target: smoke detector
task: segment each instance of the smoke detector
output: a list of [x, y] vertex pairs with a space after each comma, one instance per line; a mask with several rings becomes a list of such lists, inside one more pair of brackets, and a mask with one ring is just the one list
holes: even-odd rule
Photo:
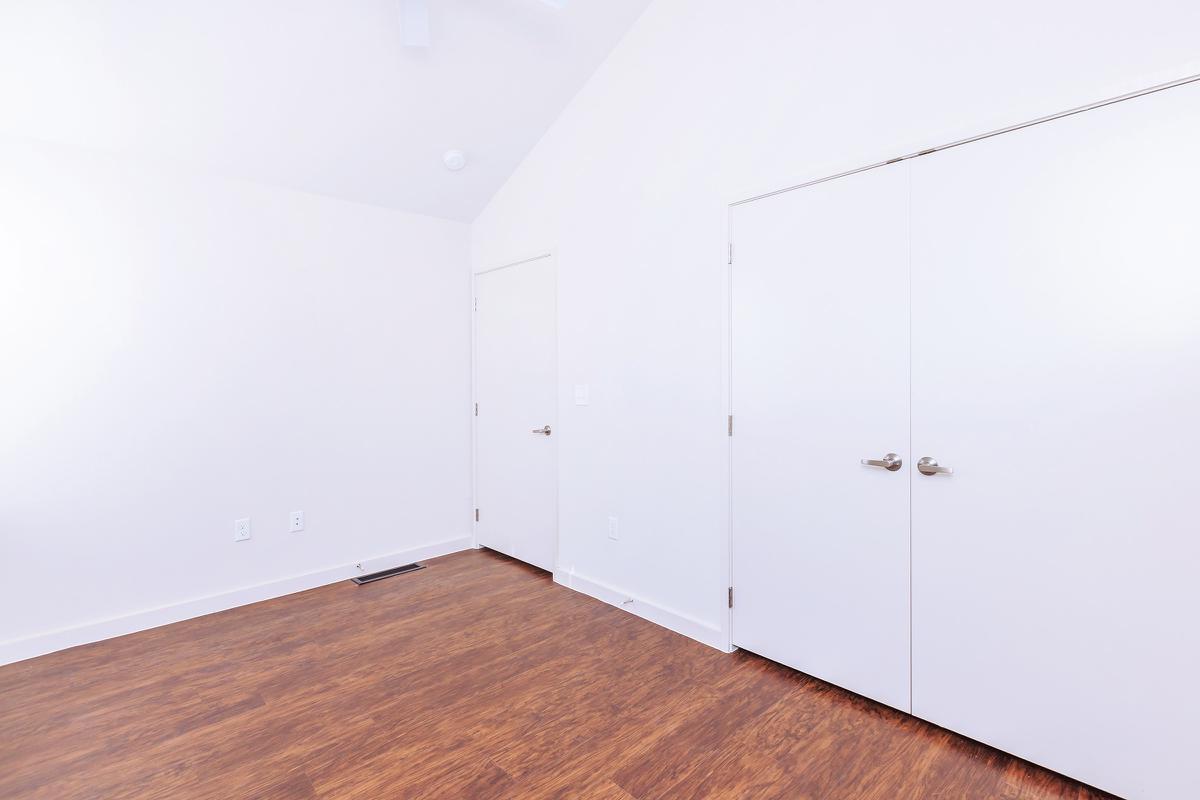
[[443, 157], [443, 162], [446, 168], [452, 171], [460, 171], [467, 165], [467, 157], [461, 150], [453, 149], [446, 152]]

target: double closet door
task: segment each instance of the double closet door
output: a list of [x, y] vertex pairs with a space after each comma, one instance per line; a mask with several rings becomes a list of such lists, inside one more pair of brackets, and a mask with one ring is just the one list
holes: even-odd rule
[[1200, 773], [1191, 766], [1200, 745], [1200, 624], [1200, 146], [1200, 86], [1186, 85], [738, 206], [733, 213], [733, 539], [735, 644], [1128, 798], [1200, 798]]

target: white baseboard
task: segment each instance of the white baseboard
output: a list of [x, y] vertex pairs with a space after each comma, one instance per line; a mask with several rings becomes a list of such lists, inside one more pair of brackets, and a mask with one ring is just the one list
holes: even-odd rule
[[578, 574], [555, 569], [552, 576], [555, 582], [638, 616], [675, 632], [724, 652], [732, 652], [727, 633], [719, 627], [674, 610], [647, 601], [618, 588]]
[[352, 563], [217, 594], [61, 629], [0, 643], [0, 665], [19, 661], [76, 646], [111, 638], [290, 594], [345, 580], [360, 574], [367, 574], [472, 548], [472, 537], [467, 536], [429, 544], [379, 557], [363, 560], [361, 570]]

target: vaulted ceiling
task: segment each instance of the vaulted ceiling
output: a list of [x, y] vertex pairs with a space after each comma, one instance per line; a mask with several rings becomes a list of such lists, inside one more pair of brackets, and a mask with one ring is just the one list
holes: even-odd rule
[[[641, 13], [651, 0], [428, 0], [429, 47], [406, 46], [401, 33], [402, 0], [6, 0], [0, 4], [0, 132], [127, 154], [175, 160], [215, 173], [409, 211], [462, 220], [473, 219]], [[463, 149], [470, 163], [458, 173], [447, 170], [441, 158], [448, 149]]]

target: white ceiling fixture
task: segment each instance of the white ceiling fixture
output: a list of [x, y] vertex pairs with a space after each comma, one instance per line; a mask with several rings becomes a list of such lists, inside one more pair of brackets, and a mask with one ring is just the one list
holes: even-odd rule
[[[429, 0], [400, 0], [401, 32], [401, 38], [404, 45], [408, 47], [427, 48], [431, 46], [430, 19]], [[544, 5], [557, 10], [564, 9], [569, 0], [538, 0]]]
[[447, 169], [458, 172], [463, 169], [467, 163], [467, 157], [461, 150], [453, 149], [446, 152], [443, 157], [443, 162]]
[[401, 24], [401, 42], [408, 47], [429, 47], [431, 43], [428, 0], [401, 0], [400, 4]]

